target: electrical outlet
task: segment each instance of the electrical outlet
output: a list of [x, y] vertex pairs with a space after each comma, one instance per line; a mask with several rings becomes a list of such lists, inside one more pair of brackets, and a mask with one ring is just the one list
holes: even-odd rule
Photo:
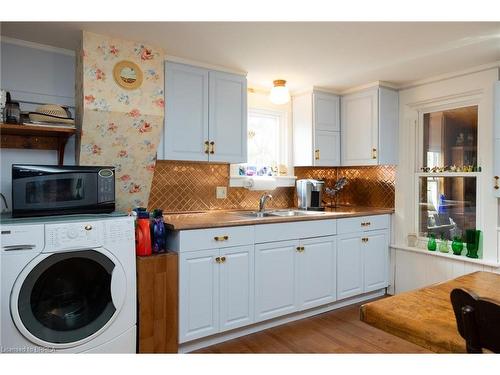
[[223, 186], [220, 186], [216, 187], [216, 198], [219, 199], [223, 199], [227, 198], [227, 187]]

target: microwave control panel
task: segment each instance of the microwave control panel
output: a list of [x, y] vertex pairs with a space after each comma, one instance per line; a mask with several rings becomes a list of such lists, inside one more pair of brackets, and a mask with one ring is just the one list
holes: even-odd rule
[[114, 172], [110, 169], [101, 169], [98, 174], [98, 180], [97, 184], [98, 190], [98, 203], [113, 202], [115, 199], [115, 183]]

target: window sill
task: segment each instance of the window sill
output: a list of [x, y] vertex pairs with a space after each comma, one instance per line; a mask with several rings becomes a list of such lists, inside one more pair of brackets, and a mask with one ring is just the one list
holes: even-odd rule
[[295, 176], [230, 176], [229, 187], [242, 187], [246, 188], [250, 190], [261, 190], [259, 189], [253, 189], [255, 181], [265, 181], [264, 185], [268, 187], [263, 190], [271, 190], [277, 187], [294, 187], [296, 178]]
[[496, 268], [500, 267], [500, 263], [489, 261], [482, 259], [477, 259], [469, 258], [464, 255], [457, 256], [452, 253], [442, 253], [437, 250], [435, 251], [430, 251], [426, 249], [416, 247], [412, 247], [401, 245], [395, 245], [393, 244], [389, 247], [394, 249], [408, 251], [419, 253], [425, 255], [434, 256], [451, 259], [451, 260], [460, 261], [477, 264], [483, 265], [491, 267]]

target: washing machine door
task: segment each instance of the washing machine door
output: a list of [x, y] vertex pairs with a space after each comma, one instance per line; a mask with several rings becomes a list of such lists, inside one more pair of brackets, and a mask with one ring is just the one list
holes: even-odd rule
[[90, 249], [86, 250], [47, 254], [43, 254], [33, 260], [22, 272], [15, 283], [11, 297], [11, 310], [13, 319], [20, 332], [32, 342], [49, 348], [68, 348], [83, 344], [100, 334], [116, 317], [123, 304], [126, 292], [126, 282], [123, 267], [113, 255], [104, 249]]

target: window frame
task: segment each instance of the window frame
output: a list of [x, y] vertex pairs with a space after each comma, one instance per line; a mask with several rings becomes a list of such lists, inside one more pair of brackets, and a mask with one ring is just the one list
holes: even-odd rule
[[[479, 98], [475, 97], [466, 100], [452, 101], [441, 104], [436, 104], [436, 102], [418, 108], [415, 133], [416, 144], [414, 166], [414, 179], [413, 183], [414, 191], [414, 232], [417, 236], [418, 242], [426, 242], [428, 238], [420, 235], [420, 179], [423, 177], [472, 177], [476, 178], [476, 228], [482, 229], [482, 209], [481, 194], [482, 172], [422, 172], [424, 152], [424, 115], [428, 113], [437, 112], [472, 106], [477, 106], [478, 110], [478, 133], [479, 135], [480, 120], [479, 122], [481, 108]], [[481, 151], [479, 137], [477, 139], [477, 150], [478, 166], [481, 166]]]
[[239, 178], [252, 178], [273, 177], [279, 180], [283, 179], [283, 185], [279, 183], [280, 186], [288, 186], [291, 184], [286, 180], [295, 179], [291, 163], [290, 150], [291, 150], [290, 133], [287, 111], [268, 108], [256, 107], [249, 107], [247, 111], [247, 116], [250, 117], [252, 113], [265, 117], [277, 118], [279, 123], [278, 125], [279, 129], [278, 134], [278, 165], [282, 164], [286, 165], [288, 172], [286, 176], [240, 176], [238, 173], [238, 169], [241, 164], [248, 164], [248, 159], [246, 163], [240, 163], [231, 165], [231, 178], [233, 181], [230, 186], [240, 185], [234, 181]]

